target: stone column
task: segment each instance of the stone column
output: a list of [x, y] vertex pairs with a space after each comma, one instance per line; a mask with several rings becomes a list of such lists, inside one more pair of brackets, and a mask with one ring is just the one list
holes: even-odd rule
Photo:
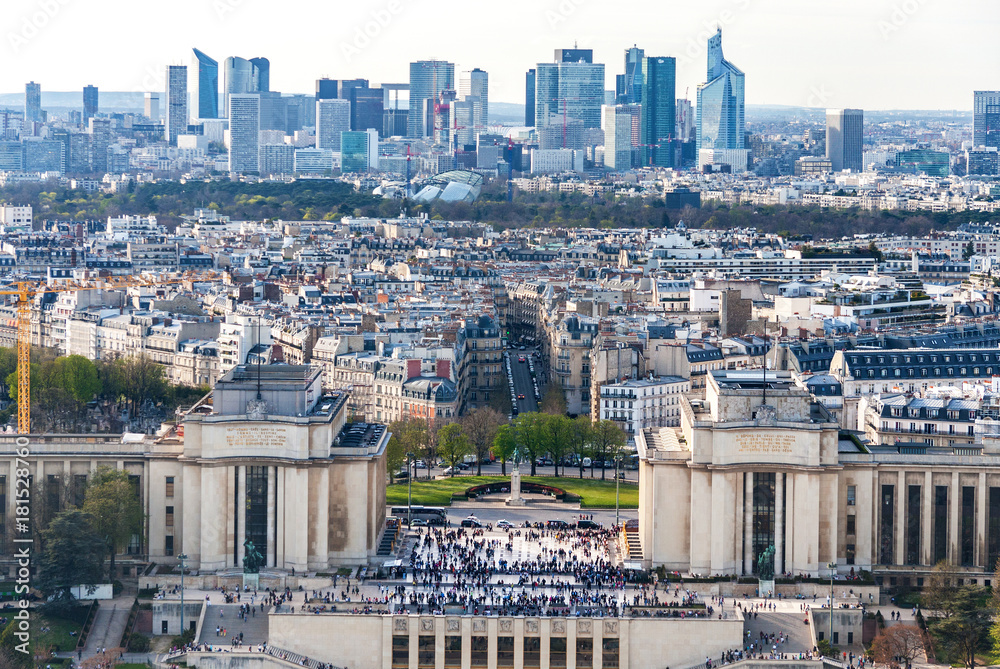
[[[285, 492], [284, 467], [276, 467], [275, 488], [275, 498], [276, 502], [275, 507], [276, 528], [275, 539], [275, 568], [281, 570], [286, 570], [285, 557], [285, 531], [287, 525], [285, 515]], [[412, 662], [415, 666], [416, 660], [414, 655]]]
[[711, 491], [711, 508], [712, 524], [711, 547], [711, 574], [722, 574], [731, 573], [731, 569], [735, 568], [735, 527], [733, 510], [735, 506], [735, 493], [728, 473], [714, 470], [711, 475], [712, 484]]
[[711, 573], [712, 535], [721, 528], [713, 527], [711, 510], [712, 504], [711, 473], [706, 470], [693, 469], [691, 473], [692, 483], [691, 508], [699, 510], [703, 517], [707, 516], [706, 521], [697, 523], [692, 522], [690, 527], [691, 569], [693, 573], [706, 574]]
[[959, 475], [958, 471], [953, 471], [949, 494], [951, 505], [950, 504], [948, 542], [948, 557], [951, 564], [957, 565], [961, 563], [960, 542], [961, 532], [960, 515], [960, 511], [962, 499]]
[[978, 566], [984, 567], [988, 570], [992, 569], [994, 565], [990, 565], [986, 564], [988, 559], [986, 541], [986, 521], [988, 506], [986, 479], [986, 472], [979, 472], [975, 517], [976, 521], [975, 554], [974, 564]]
[[238, 468], [234, 465], [224, 468], [226, 483], [223, 503], [226, 510], [226, 531], [223, 546], [226, 567], [238, 565], [234, 562], [230, 562], [234, 557], [234, 552], [237, 512], [237, 502], [235, 498], [236, 484], [236, 473]]
[[743, 537], [744, 541], [744, 566], [743, 571], [744, 575], [748, 575], [752, 574], [753, 551], [752, 544], [752, 519], [753, 497], [753, 473], [748, 471], [743, 474], [744, 478], [744, 533]]
[[784, 543], [782, 534], [783, 530], [784, 514], [784, 474], [780, 471], [775, 474], [775, 547], [774, 568], [776, 577], [784, 573], [783, 563], [784, 557]]
[[932, 524], [933, 510], [932, 503], [934, 496], [934, 492], [932, 476], [932, 472], [928, 470], [925, 473], [921, 501], [921, 546], [920, 563], [923, 565], [931, 565], [932, 529]]
[[237, 503], [236, 516], [238, 529], [235, 533], [234, 538], [237, 554], [236, 568], [242, 568], [245, 552], [244, 541], [247, 535], [246, 530], [247, 483], [247, 470], [246, 466], [236, 466], [235, 471], [237, 479]]
[[267, 567], [274, 568], [276, 564], [276, 467], [268, 466], [267, 471], [268, 480], [267, 485], [268, 506], [267, 511], [267, 542], [268, 542], [266, 559]]
[[[783, 540], [783, 555], [785, 571], [795, 573], [795, 560], [797, 556], [794, 551], [795, 533], [795, 513], [787, 514], [786, 525]], [[785, 505], [790, 505], [794, 509], [795, 491], [795, 487], [796, 475], [791, 472], [786, 475], [784, 495]]]
[[310, 568], [319, 571], [325, 571], [329, 565], [329, 517], [330, 501], [329, 478], [329, 465], [308, 469], [310, 484], [309, 504], [311, 520], [311, 525], [309, 533], [309, 550]]
[[909, 512], [908, 505], [908, 497], [904, 470], [900, 470], [897, 474], [895, 508], [895, 548], [894, 552], [895, 564], [900, 565], [906, 564], [906, 556], [905, 552], [906, 546], [906, 539], [907, 517]]

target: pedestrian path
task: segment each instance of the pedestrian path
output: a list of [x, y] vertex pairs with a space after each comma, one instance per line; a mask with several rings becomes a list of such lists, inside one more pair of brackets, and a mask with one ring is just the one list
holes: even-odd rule
[[[261, 612], [260, 601], [253, 605], [255, 613], [247, 616], [245, 620], [239, 616], [241, 604], [208, 605], [199, 643], [208, 644], [214, 646], [231, 647], [234, 640], [242, 633], [244, 646], [255, 645], [267, 642], [268, 638], [268, 613], [272, 607], [265, 605]], [[221, 633], [224, 627], [225, 636]]]

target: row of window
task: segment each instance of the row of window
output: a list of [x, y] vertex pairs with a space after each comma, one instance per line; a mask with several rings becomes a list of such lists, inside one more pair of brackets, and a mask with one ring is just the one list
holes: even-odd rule
[[[436, 639], [435, 635], [419, 635], [417, 645], [417, 668], [430, 669], [436, 667], [437, 654]], [[489, 665], [489, 642], [487, 636], [472, 636], [470, 642], [471, 660], [470, 667], [477, 669], [486, 669]], [[498, 636], [496, 640], [496, 668], [515, 667], [515, 645], [513, 636]], [[444, 638], [443, 663], [446, 668], [457, 668], [462, 666], [462, 636], [449, 635]], [[566, 637], [550, 637], [548, 642], [549, 660], [547, 666], [555, 668], [567, 668], [568, 649]], [[580, 669], [591, 669], [594, 665], [594, 640], [590, 638], [576, 638], [575, 643], [575, 668]], [[523, 637], [522, 666], [528, 668], [540, 668], [542, 640], [537, 637]], [[392, 668], [406, 668], [410, 666], [409, 656], [410, 636], [398, 635], [392, 637]], [[600, 666], [604, 669], [617, 669], [620, 664], [620, 646], [618, 638], [606, 638], [601, 641], [602, 661]]]

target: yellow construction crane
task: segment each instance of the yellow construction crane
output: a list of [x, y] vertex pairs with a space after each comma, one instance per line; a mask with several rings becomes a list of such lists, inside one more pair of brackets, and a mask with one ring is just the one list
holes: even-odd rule
[[210, 280], [219, 278], [215, 273], [190, 274], [164, 279], [131, 276], [119, 277], [102, 277], [79, 280], [69, 280], [47, 283], [31, 281], [18, 281], [16, 290], [0, 290], [0, 295], [17, 295], [17, 341], [18, 403], [18, 432], [22, 434], [30, 434], [30, 366], [31, 332], [30, 305], [32, 298], [41, 293], [55, 293], [125, 289], [132, 287], [155, 287], [187, 281]]

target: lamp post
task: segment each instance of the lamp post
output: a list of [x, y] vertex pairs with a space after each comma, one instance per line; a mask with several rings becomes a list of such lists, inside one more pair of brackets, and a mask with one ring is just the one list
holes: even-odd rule
[[616, 528], [619, 524], [619, 498], [620, 480], [619, 475], [620, 453], [617, 453], [615, 459], [615, 469], [616, 491], [615, 522]]
[[830, 608], [829, 613], [830, 617], [829, 636], [829, 644], [832, 650], [833, 642], [833, 619], [834, 597], [834, 577], [837, 567], [836, 563], [830, 562], [827, 566], [830, 570]]
[[185, 629], [184, 620], [185, 622], [184, 605], [184, 587], [185, 565], [185, 561], [188, 556], [183, 553], [177, 557], [180, 561], [181, 573], [181, 584], [180, 599], [181, 603], [180, 610], [180, 635], [183, 636]]
[[413, 455], [412, 451], [407, 453], [408, 467], [408, 474], [407, 478], [408, 482], [408, 495], [407, 528], [409, 530], [411, 526], [412, 518], [412, 473]]

